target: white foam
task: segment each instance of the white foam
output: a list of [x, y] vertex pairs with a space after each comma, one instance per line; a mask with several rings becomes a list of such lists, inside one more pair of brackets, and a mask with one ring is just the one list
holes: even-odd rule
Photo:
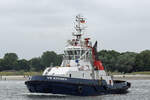
[[67, 95], [57, 94], [45, 93], [22, 93], [23, 95], [34, 96], [61, 96], [59, 97], [69, 96]]

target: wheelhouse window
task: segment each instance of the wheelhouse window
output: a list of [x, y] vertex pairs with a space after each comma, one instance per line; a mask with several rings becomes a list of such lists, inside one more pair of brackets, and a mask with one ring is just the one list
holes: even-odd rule
[[66, 59], [69, 60], [75, 60], [80, 58], [81, 54], [81, 50], [68, 50], [64, 51]]
[[82, 59], [90, 59], [90, 58], [92, 54], [91, 50], [87, 52], [88, 51], [84, 50], [77, 49], [75, 50], [67, 50], [63, 52], [65, 53], [64, 58], [67, 60], [76, 60], [81, 58]]

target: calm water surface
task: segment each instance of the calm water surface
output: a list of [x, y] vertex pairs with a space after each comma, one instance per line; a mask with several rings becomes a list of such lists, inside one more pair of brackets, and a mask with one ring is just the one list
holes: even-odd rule
[[150, 100], [150, 80], [129, 80], [130, 83], [131, 81], [132, 86], [129, 90], [129, 93], [125, 94], [124, 94], [118, 95], [120, 94], [112, 95], [108, 95], [96, 96], [84, 97], [68, 96], [57, 96], [38, 94], [33, 94], [29, 93], [24, 84], [24, 81], [1, 81], [0, 79], [0, 100], [92, 100], [90, 99], [95, 100]]

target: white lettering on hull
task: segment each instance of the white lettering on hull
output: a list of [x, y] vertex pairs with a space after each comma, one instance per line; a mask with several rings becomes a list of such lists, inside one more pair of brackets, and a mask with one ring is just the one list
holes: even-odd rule
[[47, 77], [48, 80], [67, 80], [67, 78], [55, 77]]

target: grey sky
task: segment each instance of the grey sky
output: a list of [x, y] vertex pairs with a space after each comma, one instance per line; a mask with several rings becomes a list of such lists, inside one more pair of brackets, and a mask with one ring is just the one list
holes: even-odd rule
[[122, 52], [129, 51], [139, 52], [146, 49], [150, 49], [150, 15], [150, 0], [0, 0], [0, 58], [2, 58], [6, 52], [14, 52], [18, 54], [19, 58], [24, 58], [29, 59], [33, 57], [37, 57], [41, 55], [44, 51], [51, 50], [55, 51], [58, 53], [62, 53], [65, 45], [66, 41], [71, 38], [71, 35], [73, 27], [73, 21], [75, 16], [80, 13], [86, 17], [88, 22], [87, 24], [88, 26], [87, 33], [93, 38], [92, 41], [98, 40], [99, 44], [99, 50], [104, 49], [111, 50], [111, 49]]

